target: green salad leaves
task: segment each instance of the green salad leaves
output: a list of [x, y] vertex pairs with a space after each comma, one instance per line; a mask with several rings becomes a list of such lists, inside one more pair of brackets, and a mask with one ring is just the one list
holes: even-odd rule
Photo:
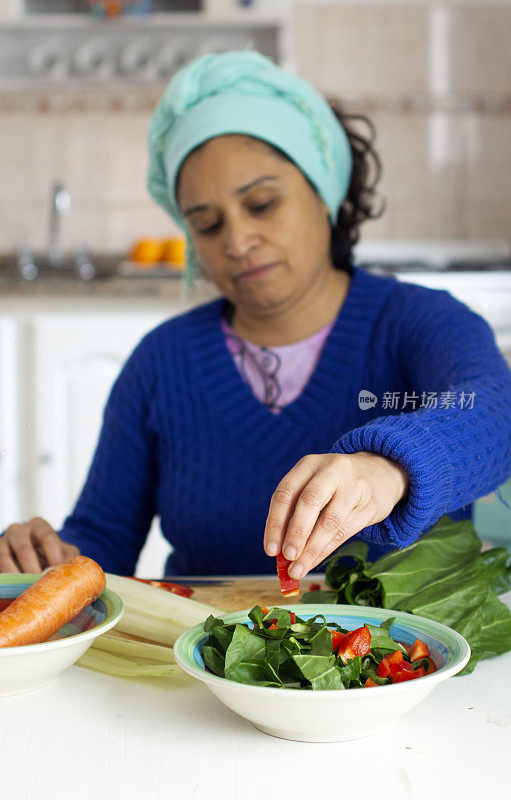
[[496, 595], [511, 589], [510, 552], [505, 548], [494, 548], [481, 553], [481, 542], [470, 521], [455, 521], [444, 515], [431, 530], [407, 548], [391, 551], [372, 563], [367, 561], [368, 545], [360, 541], [347, 542], [327, 561], [325, 577], [328, 590], [305, 593], [300, 600], [304, 603], [332, 603], [379, 607], [410, 612], [441, 622], [456, 630], [468, 640], [472, 652], [470, 660], [460, 675], [472, 672], [479, 660], [505, 653], [511, 649], [511, 611]]
[[[241, 683], [282, 688], [317, 690], [338, 690], [363, 687], [369, 678], [375, 686], [392, 682], [390, 678], [378, 675], [378, 667], [384, 657], [400, 649], [409, 660], [407, 649], [391, 638], [389, 631], [395, 618], [390, 618], [378, 626], [368, 624], [362, 629], [371, 645], [359, 650], [365, 654], [344, 659], [333, 644], [336, 635], [340, 639], [349, 632], [334, 623], [327, 623], [322, 614], [305, 621], [285, 609], [274, 607], [268, 610], [256, 605], [249, 614], [253, 627], [243, 624], [227, 624], [220, 618], [210, 616], [203, 625], [208, 637], [203, 646], [203, 657], [206, 668], [214, 674]], [[424, 673], [421, 661], [409, 666], [409, 670], [421, 670], [414, 677]]]

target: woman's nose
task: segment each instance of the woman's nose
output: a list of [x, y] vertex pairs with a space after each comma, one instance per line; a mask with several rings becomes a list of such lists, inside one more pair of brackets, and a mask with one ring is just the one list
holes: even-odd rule
[[237, 259], [243, 258], [257, 243], [259, 238], [257, 233], [249, 222], [237, 220], [226, 225], [226, 253], [229, 257]]

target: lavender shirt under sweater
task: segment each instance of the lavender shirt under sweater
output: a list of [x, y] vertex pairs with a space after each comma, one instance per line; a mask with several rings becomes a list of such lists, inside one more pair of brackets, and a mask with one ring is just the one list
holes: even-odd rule
[[273, 413], [277, 414], [287, 405], [298, 397], [308, 382], [316, 366], [324, 344], [333, 325], [333, 321], [312, 335], [295, 343], [268, 348], [257, 345], [243, 338], [236, 333], [226, 320], [222, 318], [222, 327], [228, 348], [243, 379], [251, 388], [256, 398]]

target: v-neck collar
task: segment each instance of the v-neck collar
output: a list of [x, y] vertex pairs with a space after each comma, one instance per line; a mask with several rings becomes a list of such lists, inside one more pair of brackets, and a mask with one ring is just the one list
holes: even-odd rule
[[209, 404], [213, 406], [219, 419], [231, 433], [235, 432], [244, 443], [266, 457], [271, 457], [277, 448], [281, 458], [287, 451], [294, 452], [298, 444], [318, 420], [330, 416], [340, 405], [367, 347], [377, 313], [392, 287], [393, 281], [366, 273], [360, 267], [354, 267], [349, 288], [339, 313], [325, 342], [314, 371], [300, 395], [276, 415], [257, 399], [240, 374], [226, 344], [221, 322], [223, 298], [201, 307], [188, 315], [186, 322], [186, 343], [196, 379]]

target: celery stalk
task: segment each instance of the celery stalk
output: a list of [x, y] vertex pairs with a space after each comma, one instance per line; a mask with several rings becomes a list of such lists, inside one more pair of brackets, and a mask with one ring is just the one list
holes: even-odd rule
[[95, 647], [90, 647], [81, 657], [76, 663], [80, 666], [118, 676], [125, 677], [156, 677], [172, 675], [181, 676], [185, 675], [177, 665], [162, 662], [156, 663], [138, 663], [132, 659], [124, 658], [113, 653], [100, 650]]
[[125, 614], [117, 625], [116, 630], [172, 646], [178, 637], [186, 630], [207, 619], [209, 615], [221, 616], [222, 610], [173, 593], [119, 576], [106, 573], [107, 587], [120, 596], [125, 605]]
[[145, 658], [152, 661], [159, 661], [170, 664], [176, 664], [172, 649], [169, 647], [163, 647], [155, 644], [144, 642], [131, 641], [107, 634], [103, 634], [94, 641], [92, 648], [109, 652], [121, 656]]

